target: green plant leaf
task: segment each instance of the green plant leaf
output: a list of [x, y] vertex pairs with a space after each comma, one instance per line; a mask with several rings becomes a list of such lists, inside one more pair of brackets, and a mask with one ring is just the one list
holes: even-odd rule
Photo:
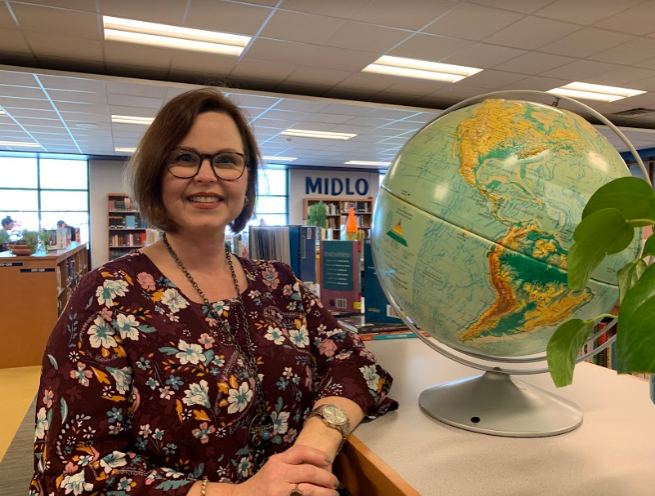
[[[617, 208], [627, 220], [642, 219], [655, 220], [655, 191], [645, 180], [633, 177], [624, 177], [612, 181], [604, 185], [595, 192], [586, 204], [582, 215], [583, 219], [598, 211], [609, 208]], [[634, 225], [649, 225], [648, 222]]]
[[652, 234], [646, 241], [642, 254], [642, 258], [649, 255], [654, 256], [655, 256], [655, 234]]
[[572, 383], [574, 367], [579, 351], [590, 336], [593, 329], [593, 322], [586, 322], [579, 319], [573, 319], [564, 323], [558, 328], [550, 339], [547, 348], [547, 360], [551, 376], [557, 388], [566, 386]]
[[643, 274], [648, 267], [648, 265], [641, 259], [639, 259], [634, 262], [629, 263], [621, 269], [619, 271], [617, 275], [619, 288], [620, 300], [618, 301], [622, 302], [628, 290], [632, 288]]
[[617, 333], [617, 371], [621, 373], [638, 372], [644, 373], [648, 372], [655, 373], [655, 330], [653, 325], [655, 321], [655, 265], [650, 265], [638, 281], [627, 293], [621, 305], [619, 316], [619, 323]]
[[612, 208], [606, 208], [597, 211], [584, 218], [574, 232], [573, 237], [575, 241], [568, 254], [568, 286], [573, 289], [583, 290], [593, 271], [607, 255], [617, 253], [628, 247], [634, 236], [634, 229], [619, 210]]

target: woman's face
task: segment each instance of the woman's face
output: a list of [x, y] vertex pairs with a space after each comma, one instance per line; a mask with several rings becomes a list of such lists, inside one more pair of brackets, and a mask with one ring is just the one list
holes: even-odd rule
[[[183, 179], [173, 176], [167, 169], [163, 172], [162, 185], [163, 204], [169, 217], [176, 223], [181, 232], [214, 235], [218, 232], [223, 233], [225, 228], [239, 215], [244, 207], [249, 172], [247, 168], [239, 179], [232, 181], [225, 181], [216, 177], [208, 159], [204, 159], [197, 175], [193, 178]], [[245, 152], [239, 130], [233, 119], [227, 114], [215, 112], [207, 112], [199, 115], [187, 135], [178, 143], [177, 148], [191, 149], [200, 154], [215, 154], [221, 152]]]

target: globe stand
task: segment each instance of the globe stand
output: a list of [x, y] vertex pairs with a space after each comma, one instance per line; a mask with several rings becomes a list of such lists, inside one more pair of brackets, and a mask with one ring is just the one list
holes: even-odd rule
[[537, 387], [520, 380], [514, 379], [507, 373], [488, 371], [481, 375], [433, 386], [423, 391], [419, 397], [420, 408], [426, 413], [437, 420], [456, 427], [480, 433], [508, 437], [547, 437], [569, 432], [581, 425], [583, 416], [582, 412], [577, 405]]

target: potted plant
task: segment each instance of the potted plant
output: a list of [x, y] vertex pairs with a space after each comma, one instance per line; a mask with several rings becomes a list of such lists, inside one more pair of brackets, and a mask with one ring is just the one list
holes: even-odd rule
[[319, 202], [309, 207], [309, 225], [318, 227], [322, 228], [326, 228], [327, 226], [326, 209], [325, 205], [321, 200]]
[[40, 241], [40, 235], [38, 231], [34, 231], [24, 230], [21, 235], [21, 239], [12, 245], [12, 253], [16, 255], [32, 255], [38, 250]]
[[[570, 288], [578, 290], [584, 289], [592, 273], [606, 256], [624, 251], [633, 241], [636, 229], [655, 225], [655, 191], [646, 181], [633, 177], [624, 177], [610, 182], [598, 189], [588, 201], [583, 212], [581, 221], [574, 232], [574, 243], [568, 254], [568, 284]], [[648, 266], [648, 260], [655, 255], [655, 235], [651, 235], [635, 260], [619, 270], [617, 274], [620, 298], [620, 307], [616, 337], [617, 353], [616, 366], [618, 374], [635, 372], [651, 374], [651, 397], [655, 403], [653, 394], [655, 367], [655, 264]], [[551, 337], [547, 349], [547, 357], [550, 373], [556, 386], [560, 387], [572, 384], [573, 370], [580, 350], [591, 335], [595, 324], [608, 315], [600, 315], [590, 320], [572, 319], [562, 324]]]

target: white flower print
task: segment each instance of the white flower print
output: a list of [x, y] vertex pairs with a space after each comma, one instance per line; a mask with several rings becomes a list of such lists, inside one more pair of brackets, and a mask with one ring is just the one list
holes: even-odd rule
[[248, 458], [249, 457], [242, 457], [239, 462], [237, 468], [238, 473], [243, 477], [248, 477], [251, 466], [252, 465]]
[[118, 296], [125, 296], [125, 292], [129, 292], [127, 282], [120, 280], [104, 280], [103, 286], [99, 286], [96, 290], [96, 296], [99, 304], [104, 305], [109, 308], [113, 306], [113, 300]]
[[84, 492], [93, 491], [93, 484], [85, 482], [85, 473], [86, 472], [82, 471], [76, 474], [65, 476], [60, 486], [63, 489], [65, 489], [65, 494], [73, 493], [75, 495], [79, 495]]
[[201, 361], [205, 362], [206, 358], [203, 352], [202, 347], [198, 344], [190, 344], [183, 340], [180, 340], [178, 346], [179, 351], [175, 356], [179, 359], [181, 364], [185, 365], [190, 363], [196, 365]]
[[121, 467], [126, 465], [127, 461], [125, 458], [126, 454], [116, 450], [110, 454], [101, 459], [100, 464], [104, 469], [105, 473], [110, 473], [113, 469]]
[[289, 412], [272, 412], [271, 415], [273, 422], [274, 435], [280, 434], [281, 435], [287, 433], [288, 429], [288, 420], [290, 415]]
[[87, 334], [90, 336], [89, 341], [93, 348], [107, 348], [116, 347], [117, 345], [115, 338], [114, 339], [115, 331], [110, 326], [108, 322], [104, 320], [100, 315], [94, 320], [94, 324], [89, 327]]
[[281, 330], [278, 328], [271, 326], [269, 326], [268, 330], [265, 336], [266, 339], [273, 341], [275, 345], [280, 345], [284, 342], [285, 338]]
[[289, 334], [290, 334], [290, 340], [294, 343], [297, 348], [303, 348], [309, 345], [309, 335], [305, 325], [304, 325], [298, 330], [291, 330]]
[[187, 307], [188, 303], [180, 294], [177, 289], [169, 288], [164, 293], [162, 296], [161, 301], [164, 305], [168, 306], [171, 314], [177, 313], [178, 311]]
[[138, 328], [139, 324], [133, 315], [118, 314], [116, 321], [116, 327], [118, 328], [120, 335], [121, 339], [130, 339], [138, 342], [139, 336]]
[[186, 396], [183, 400], [184, 403], [189, 406], [196, 405], [200, 405], [209, 408], [210, 406], [208, 391], [208, 384], [206, 380], [201, 380], [199, 384], [190, 384], [190, 388], [184, 391]]
[[107, 371], [113, 376], [116, 381], [116, 389], [120, 394], [124, 394], [129, 391], [132, 382], [132, 378], [133, 370], [131, 367], [126, 367], [118, 369], [117, 368], [107, 367]]
[[149, 424], [145, 424], [140, 426], [139, 435], [145, 437], [143, 438], [147, 438], [152, 432], [152, 431]]
[[376, 365], [369, 365], [362, 367], [359, 369], [362, 373], [364, 378], [367, 382], [367, 386], [373, 391], [377, 391], [380, 378], [376, 370]]
[[47, 419], [46, 410], [47, 408], [43, 407], [38, 411], [37, 416], [35, 434], [35, 441], [38, 439], [43, 439], [49, 427], [49, 423]]
[[228, 401], [231, 404], [228, 408], [228, 414], [238, 413], [242, 412], [250, 402], [253, 396], [253, 394], [247, 382], [245, 382], [240, 385], [238, 389], [229, 389], [228, 394], [229, 394]]

